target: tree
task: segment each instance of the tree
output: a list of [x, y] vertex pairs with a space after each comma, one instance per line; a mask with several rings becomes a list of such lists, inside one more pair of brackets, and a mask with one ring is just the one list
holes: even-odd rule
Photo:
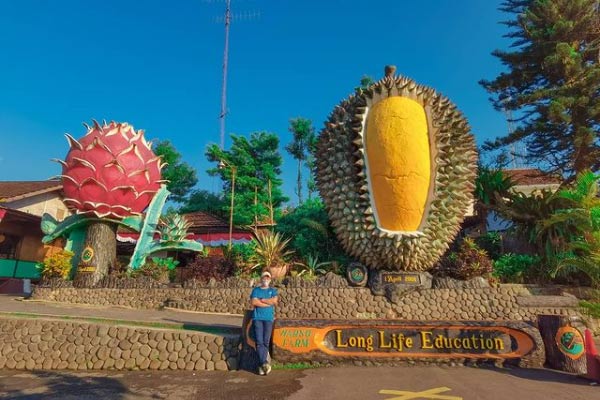
[[171, 193], [170, 199], [176, 202], [181, 203], [186, 202], [188, 194], [198, 181], [196, 173], [193, 167], [186, 163], [181, 161], [181, 154], [178, 152], [170, 141], [166, 140], [157, 143], [153, 149], [156, 155], [161, 156], [163, 162], [168, 164], [162, 170], [162, 178], [168, 181], [167, 188]]
[[[564, 276], [574, 271], [565, 268], [570, 266], [577, 267], [588, 264], [590, 259], [583, 259], [591, 254], [592, 258], [597, 255], [596, 239], [594, 235], [600, 231], [600, 199], [597, 198], [599, 177], [588, 171], [579, 174], [573, 183], [557, 192], [544, 191], [527, 195], [520, 193], [511, 194], [505, 203], [496, 204], [496, 208], [502, 217], [514, 223], [514, 233], [529, 240], [536, 247], [537, 253], [542, 259], [542, 265], [556, 272], [560, 270]], [[572, 263], [573, 257], [578, 257], [582, 260], [582, 264]], [[592, 250], [585, 252], [585, 246], [589, 246]]]
[[371, 76], [365, 74], [361, 77], [359, 86], [355, 88], [355, 91], [359, 90], [364, 90], [366, 89], [375, 82]]
[[253, 132], [249, 138], [236, 135], [231, 135], [233, 143], [230, 150], [222, 150], [217, 144], [212, 144], [207, 148], [206, 155], [210, 162], [222, 163], [222, 168], [216, 167], [206, 171], [211, 175], [219, 175], [223, 182], [223, 192], [226, 199], [224, 210], [226, 215], [230, 213], [232, 178], [235, 172], [234, 221], [235, 225], [249, 225], [262, 222], [266, 219], [271, 220], [278, 209], [288, 198], [282, 194], [281, 188], [282, 180], [278, 177], [281, 173], [282, 158], [279, 149], [279, 138], [274, 133], [260, 132]]
[[305, 260], [312, 256], [324, 261], [337, 261], [341, 263], [346, 263], [349, 259], [342, 248], [334, 232], [324, 206], [321, 200], [317, 199], [307, 200], [292, 211], [279, 218], [277, 222], [276, 231], [282, 233], [283, 236], [292, 238], [290, 246], [298, 257]]
[[[298, 197], [298, 204], [303, 203], [302, 192], [302, 173], [303, 163], [306, 163], [307, 167], [311, 167], [307, 161], [311, 155], [311, 147], [314, 146], [315, 138], [315, 132], [311, 120], [299, 117], [291, 120], [290, 121], [289, 131], [293, 134], [293, 141], [286, 146], [285, 148], [290, 155], [298, 161], [297, 172], [297, 183], [295, 191]], [[312, 158], [310, 164], [314, 163]]]
[[513, 40], [511, 51], [497, 50], [492, 53], [509, 69], [491, 81], [484, 80], [480, 82], [492, 95], [491, 99], [496, 109], [502, 109], [518, 111], [518, 127], [514, 132], [486, 144], [483, 149], [490, 150], [502, 148], [518, 142], [526, 142], [528, 149], [527, 161], [541, 165], [548, 172], [559, 173], [569, 179], [587, 169], [597, 170], [600, 166], [600, 148], [598, 135], [600, 128], [600, 17], [597, 0], [505, 0], [500, 9], [505, 12], [513, 14], [514, 18], [503, 23], [514, 30], [504, 36]]
[[311, 144], [309, 148], [309, 152], [306, 159], [306, 165], [309, 171], [309, 175], [307, 181], [307, 186], [308, 198], [310, 201], [313, 197], [313, 194], [318, 190], [314, 176], [315, 172], [316, 162], [316, 148], [317, 136], [314, 136]]
[[480, 164], [478, 167], [478, 175], [475, 184], [475, 189], [474, 193], [476, 201], [474, 207], [479, 224], [479, 228], [483, 231], [487, 224], [488, 215], [490, 211], [496, 211], [503, 205], [507, 198], [510, 198], [510, 192], [515, 184], [510, 177], [505, 175], [501, 169], [491, 168]]
[[501, 169], [493, 169], [479, 164], [478, 171], [478, 175], [475, 183], [475, 196], [477, 200], [487, 207], [492, 208], [499, 202], [508, 197], [510, 190], [516, 185], [509, 176], [506, 176]]
[[588, 170], [578, 175], [572, 185], [559, 191], [556, 195], [565, 202], [563, 208], [557, 210], [548, 218], [540, 222], [540, 233], [547, 231], [557, 231], [561, 232], [555, 252], [560, 253], [554, 274], [560, 273], [571, 273], [574, 268], [588, 275], [595, 285], [600, 283], [600, 239], [600, 200], [598, 196], [598, 183], [600, 179], [600, 175], [596, 175]]
[[225, 219], [226, 215], [224, 212], [227, 204], [225, 199], [222, 194], [213, 193], [206, 190], [195, 190], [190, 193], [185, 202], [180, 208], [178, 212], [181, 213], [189, 213], [199, 211], [207, 212]]

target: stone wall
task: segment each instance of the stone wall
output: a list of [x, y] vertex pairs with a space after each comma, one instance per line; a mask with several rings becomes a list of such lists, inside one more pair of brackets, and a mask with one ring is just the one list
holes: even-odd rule
[[240, 340], [239, 335], [221, 336], [189, 331], [117, 326], [70, 321], [0, 317], [0, 369], [54, 370], [59, 369], [84, 370], [114, 369], [165, 370], [220, 370], [237, 369], [237, 364]]
[[[545, 302], [523, 301], [532, 297], [529, 290], [521, 286], [507, 286], [496, 288], [464, 289], [435, 289], [414, 291], [405, 295], [397, 305], [390, 302], [383, 296], [374, 296], [368, 288], [327, 288], [312, 287], [278, 288], [280, 301], [277, 313], [277, 318], [362, 319], [455, 320], [514, 320], [535, 321], [537, 314], [577, 315], [577, 310], [573, 305], [573, 298], [565, 296], [552, 296], [555, 301]], [[242, 314], [249, 304], [250, 288], [197, 288], [193, 289], [171, 288], [147, 289], [115, 289], [35, 288], [32, 299], [72, 303], [127, 306], [135, 308], [156, 309], [164, 306], [194, 311]]]

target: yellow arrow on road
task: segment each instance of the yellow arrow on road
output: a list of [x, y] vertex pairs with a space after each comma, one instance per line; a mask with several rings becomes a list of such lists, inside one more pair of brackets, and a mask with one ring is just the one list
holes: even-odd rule
[[380, 390], [378, 394], [396, 395], [400, 396], [384, 399], [387, 400], [401, 400], [424, 399], [451, 400], [462, 400], [462, 397], [442, 395], [438, 394], [452, 390], [447, 387], [438, 387], [440, 388], [435, 388], [424, 391], [416, 392], [393, 390]]

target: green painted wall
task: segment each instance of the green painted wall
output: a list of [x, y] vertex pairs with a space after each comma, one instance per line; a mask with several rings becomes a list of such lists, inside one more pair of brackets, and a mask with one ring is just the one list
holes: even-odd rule
[[[19, 278], [40, 279], [40, 274], [37, 268], [35, 262], [15, 260], [11, 259], [0, 259], [0, 278]], [[16, 265], [16, 271], [14, 270]]]

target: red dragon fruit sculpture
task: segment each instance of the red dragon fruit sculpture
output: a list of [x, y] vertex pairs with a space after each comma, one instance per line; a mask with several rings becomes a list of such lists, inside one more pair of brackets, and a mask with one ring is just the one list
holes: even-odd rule
[[70, 148], [65, 161], [58, 160], [63, 165], [62, 177], [66, 204], [73, 212], [102, 218], [121, 219], [131, 215], [139, 215], [147, 206], [161, 185], [161, 158], [155, 155], [145, 138], [142, 130], [135, 131], [130, 124], [113, 122], [100, 126], [95, 120], [92, 127], [87, 126], [88, 130], [85, 136], [78, 140], [67, 134]]
[[116, 233], [118, 222], [128, 217], [139, 216], [162, 186], [161, 169], [163, 165], [160, 158], [154, 154], [149, 143], [145, 139], [142, 129], [137, 131], [129, 124], [112, 122], [101, 126], [94, 120], [92, 127], [87, 126], [87, 134], [78, 140], [67, 134], [70, 148], [65, 160], [55, 160], [62, 164], [62, 178], [66, 204], [71, 210], [85, 218], [87, 229], [75, 280], [76, 286], [94, 286], [106, 275], [116, 259]]

